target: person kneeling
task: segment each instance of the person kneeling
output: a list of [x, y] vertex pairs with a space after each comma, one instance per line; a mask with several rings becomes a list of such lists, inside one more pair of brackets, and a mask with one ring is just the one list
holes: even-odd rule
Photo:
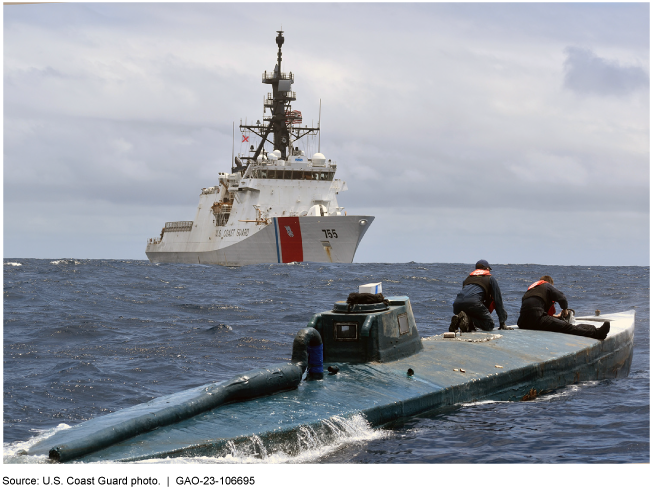
[[507, 314], [504, 308], [501, 293], [497, 281], [490, 273], [491, 268], [487, 260], [479, 260], [475, 266], [475, 270], [464, 280], [462, 289], [458, 294], [453, 304], [453, 311], [454, 315], [451, 320], [449, 331], [454, 333], [459, 329], [463, 332], [469, 332], [479, 329], [487, 331], [494, 329], [494, 322], [491, 316], [491, 311], [496, 310], [501, 330], [508, 330], [512, 328], [506, 326]]

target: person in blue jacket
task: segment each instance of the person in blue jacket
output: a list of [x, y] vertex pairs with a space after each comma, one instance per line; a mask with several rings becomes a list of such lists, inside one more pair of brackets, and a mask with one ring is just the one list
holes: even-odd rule
[[499, 329], [506, 330], [511, 328], [506, 326], [507, 314], [504, 308], [501, 293], [497, 281], [490, 273], [491, 268], [487, 260], [479, 260], [475, 266], [475, 270], [464, 280], [462, 289], [458, 294], [453, 304], [453, 311], [454, 315], [451, 320], [449, 331], [455, 332], [459, 329], [463, 332], [468, 332], [479, 329], [487, 331], [494, 329], [494, 322], [491, 316], [491, 311], [496, 310], [500, 325]]

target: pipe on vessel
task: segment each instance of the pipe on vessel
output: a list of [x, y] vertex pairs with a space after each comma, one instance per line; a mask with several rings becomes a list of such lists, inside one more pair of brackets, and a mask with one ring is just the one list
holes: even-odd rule
[[[55, 461], [64, 462], [89, 454], [143, 433], [184, 420], [228, 403], [238, 402], [297, 388], [305, 371], [309, 368], [311, 377], [315, 379], [322, 378], [323, 363], [322, 358], [322, 340], [318, 330], [311, 328], [303, 328], [297, 334], [294, 340], [291, 362], [279, 364], [251, 371], [236, 377], [226, 383], [206, 388], [184, 402], [155, 411], [150, 411], [129, 419], [101, 428], [97, 431], [49, 449], [49, 458]], [[320, 346], [320, 372], [318, 362], [318, 350]]]

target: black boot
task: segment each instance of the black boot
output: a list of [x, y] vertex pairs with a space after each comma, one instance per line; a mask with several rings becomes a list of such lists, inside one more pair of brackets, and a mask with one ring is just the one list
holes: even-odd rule
[[469, 332], [472, 330], [472, 326], [470, 322], [470, 320], [466, 313], [462, 311], [458, 315], [458, 326], [462, 332]]
[[600, 340], [604, 340], [608, 334], [610, 330], [610, 322], [606, 320], [601, 327], [597, 329], [595, 338]]
[[455, 333], [458, 329], [458, 315], [454, 315], [451, 320], [451, 323], [449, 327], [449, 332], [453, 332]]

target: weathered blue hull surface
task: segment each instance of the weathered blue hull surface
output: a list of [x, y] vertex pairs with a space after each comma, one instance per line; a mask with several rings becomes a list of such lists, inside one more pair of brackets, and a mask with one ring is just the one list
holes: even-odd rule
[[[241, 441], [248, 441], [256, 436], [266, 443], [281, 442], [306, 427], [323, 432], [337, 429], [337, 419], [362, 414], [372, 425], [381, 425], [397, 419], [461, 403], [492, 399], [517, 401], [577, 382], [627, 376], [631, 364], [634, 333], [634, 311], [599, 316], [598, 326], [606, 319], [611, 321], [611, 332], [605, 341], [554, 333], [522, 330], [477, 332], [449, 340], [438, 336], [422, 340], [424, 349], [414, 356], [386, 363], [338, 364], [340, 371], [335, 375], [326, 375], [322, 381], [304, 381], [295, 389], [239, 403], [226, 404], [182, 421], [141, 434], [80, 458], [80, 462], [125, 461], [166, 457], [227, 454]], [[164, 408], [186, 402], [215, 384], [210, 384], [165, 397], [89, 421], [58, 433], [30, 448], [31, 455], [47, 454], [52, 447], [70, 442], [111, 426], [126, 418], [146, 412], [152, 415]], [[407, 374], [409, 368], [415, 373], [411, 376]]]

